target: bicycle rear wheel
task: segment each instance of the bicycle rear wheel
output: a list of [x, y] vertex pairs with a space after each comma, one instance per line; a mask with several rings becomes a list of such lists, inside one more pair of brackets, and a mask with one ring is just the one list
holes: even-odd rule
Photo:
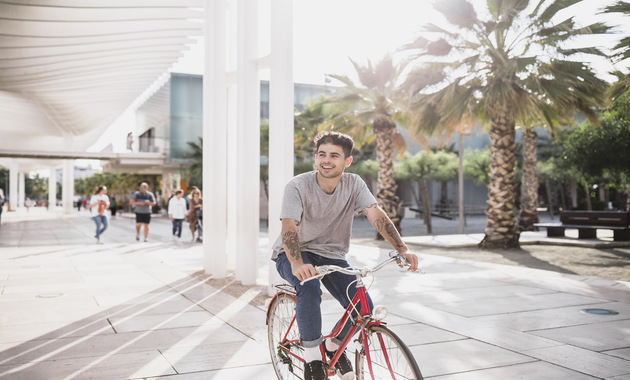
[[294, 296], [284, 293], [279, 293], [274, 299], [269, 307], [267, 324], [268, 326], [268, 341], [272, 364], [279, 380], [292, 380], [303, 379], [303, 362], [296, 357], [302, 357], [302, 350], [299, 333], [295, 319], [295, 314], [296, 302]]
[[374, 325], [366, 328], [360, 333], [359, 340], [361, 344], [361, 348], [357, 350], [355, 359], [357, 380], [394, 380], [422, 380], [423, 376], [414, 358], [409, 349], [396, 334], [384, 326], [378, 326]]

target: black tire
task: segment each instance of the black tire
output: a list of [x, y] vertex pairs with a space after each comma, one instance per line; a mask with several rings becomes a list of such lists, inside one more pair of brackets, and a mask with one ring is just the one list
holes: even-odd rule
[[[295, 313], [296, 301], [294, 296], [286, 293], [279, 293], [273, 300], [269, 307], [267, 324], [268, 330], [268, 341], [270, 354], [273, 367], [279, 380], [294, 380], [303, 379], [303, 374], [304, 370], [302, 362], [286, 352], [288, 347], [281, 346], [286, 334], [286, 341], [296, 340], [298, 343], [292, 344], [288, 350], [298, 356], [302, 358], [302, 349], [299, 343], [299, 332], [297, 328], [297, 323], [294, 319]], [[287, 335], [290, 324], [291, 328]]]
[[[370, 326], [365, 329], [365, 337], [362, 332], [359, 337], [361, 347], [355, 352], [356, 380], [363, 380], [372, 379], [369, 368], [363, 340], [367, 335], [367, 346], [369, 351], [371, 364], [374, 374], [374, 380], [393, 380], [386, 358], [388, 356], [391, 369], [395, 374], [395, 379], [399, 379], [424, 380], [421, 372], [414, 358], [409, 349], [396, 334], [384, 326], [378, 326]], [[385, 351], [381, 348], [385, 346]]]

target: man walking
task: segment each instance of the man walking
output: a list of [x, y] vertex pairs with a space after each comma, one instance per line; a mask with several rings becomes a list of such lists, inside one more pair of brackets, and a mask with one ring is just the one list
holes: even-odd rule
[[140, 241], [140, 231], [142, 226], [144, 225], [144, 241], [147, 242], [148, 238], [149, 225], [151, 218], [151, 208], [156, 205], [156, 199], [153, 193], [148, 190], [148, 184], [144, 182], [139, 185], [139, 191], [135, 193], [130, 201], [131, 205], [135, 206], [136, 226], [136, 240]]

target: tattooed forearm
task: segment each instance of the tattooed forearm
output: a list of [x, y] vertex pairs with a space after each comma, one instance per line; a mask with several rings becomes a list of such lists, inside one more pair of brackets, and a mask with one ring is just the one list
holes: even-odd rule
[[385, 226], [385, 230], [387, 234], [391, 237], [393, 241], [393, 245], [398, 249], [404, 248], [405, 246], [397, 230], [391, 221], [387, 220], [387, 222]]
[[293, 261], [301, 260], [300, 243], [299, 245], [298, 235], [296, 231], [288, 231], [283, 234], [282, 238], [282, 242], [285, 248], [287, 254], [295, 260]]
[[379, 233], [384, 236], [384, 228], [387, 223], [387, 218], [385, 217], [377, 219], [375, 219], [373, 224], [376, 229]]
[[374, 220], [374, 225], [377, 231], [397, 249], [401, 249], [406, 248], [397, 230], [389, 218], [385, 217]]

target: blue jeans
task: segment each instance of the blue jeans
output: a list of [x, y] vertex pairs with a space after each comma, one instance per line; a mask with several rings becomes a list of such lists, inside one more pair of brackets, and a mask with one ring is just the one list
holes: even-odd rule
[[108, 225], [107, 217], [104, 215], [99, 215], [92, 217], [96, 225], [96, 233], [95, 237], [100, 240], [100, 235], [107, 229]]
[[181, 238], [183, 219], [173, 219], [172, 224], [172, 233], [173, 235], [177, 235], [177, 237]]
[[[281, 254], [276, 261], [276, 267], [280, 275], [296, 289], [297, 294], [296, 317], [301, 339], [305, 348], [317, 347], [322, 341], [321, 293], [320, 280], [312, 280], [301, 286], [299, 280], [292, 274], [291, 265], [285, 254]], [[345, 308], [349, 305], [356, 292], [355, 284], [350, 285], [357, 277], [336, 272], [323, 277], [321, 281], [334, 298]], [[339, 259], [329, 259], [310, 252], [302, 252], [303, 263], [308, 263], [314, 266], [327, 265], [335, 265], [343, 267], [349, 267], [347, 261]], [[339, 344], [348, 333], [352, 324], [348, 320], [341, 331], [333, 341]], [[370, 310], [374, 309], [371, 298], [367, 295]], [[345, 293], [349, 285], [348, 293], [350, 301]], [[353, 317], [356, 317], [356, 312], [352, 312]]]

